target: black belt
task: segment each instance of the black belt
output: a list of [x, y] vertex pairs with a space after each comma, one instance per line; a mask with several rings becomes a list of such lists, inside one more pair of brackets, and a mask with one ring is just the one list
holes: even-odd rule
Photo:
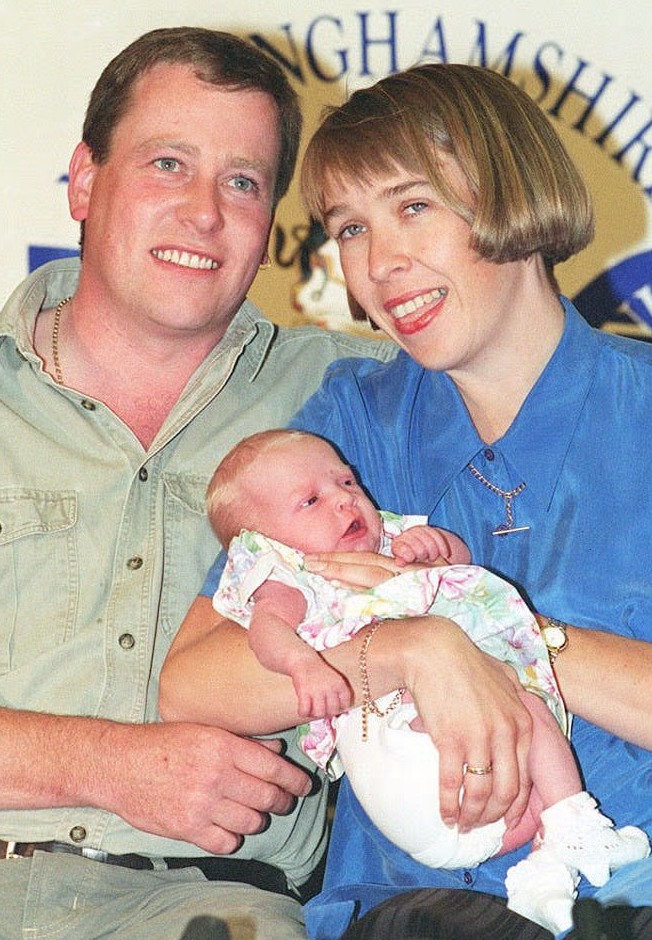
[[267, 891], [292, 896], [296, 896], [289, 888], [285, 874], [273, 865], [256, 860], [213, 856], [191, 857], [166, 857], [154, 860], [146, 856], [135, 854], [111, 854], [104, 851], [55, 841], [28, 843], [15, 842], [0, 840], [0, 859], [23, 858], [30, 858], [38, 851], [71, 854], [87, 858], [99, 862], [139, 870], [162, 870], [162, 861], [167, 869], [177, 869], [192, 867], [199, 868], [208, 880], [246, 883]]

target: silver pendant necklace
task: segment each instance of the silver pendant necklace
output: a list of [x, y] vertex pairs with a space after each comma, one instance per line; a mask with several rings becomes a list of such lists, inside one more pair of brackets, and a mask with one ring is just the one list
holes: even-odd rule
[[498, 487], [490, 481], [470, 462], [468, 468], [472, 475], [482, 484], [494, 494], [502, 498], [504, 502], [505, 512], [505, 522], [499, 525], [492, 531], [492, 535], [497, 536], [502, 536], [518, 532], [528, 531], [530, 526], [514, 526], [513, 504], [514, 498], [521, 494], [526, 487], [526, 483], [523, 481], [516, 487], [511, 490], [506, 491]]

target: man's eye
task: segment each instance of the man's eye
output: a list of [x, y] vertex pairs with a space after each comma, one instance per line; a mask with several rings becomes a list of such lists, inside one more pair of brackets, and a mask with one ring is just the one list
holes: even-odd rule
[[167, 172], [176, 172], [179, 168], [179, 161], [174, 158], [167, 157], [165, 158], [159, 158], [154, 161], [154, 163], [158, 168]]
[[237, 176], [232, 179], [231, 184], [236, 190], [243, 192], [249, 192], [258, 188], [255, 181], [244, 176]]

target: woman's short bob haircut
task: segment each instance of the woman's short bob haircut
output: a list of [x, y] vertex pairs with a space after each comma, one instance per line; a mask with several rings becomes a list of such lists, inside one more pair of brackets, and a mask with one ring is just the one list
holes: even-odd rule
[[[424, 64], [386, 77], [369, 88], [356, 91], [344, 105], [329, 110], [309, 144], [303, 164], [301, 183], [303, 197], [309, 212], [323, 222], [325, 189], [353, 179], [357, 184], [402, 169], [428, 177], [436, 193], [448, 207], [465, 219], [471, 227], [471, 246], [482, 258], [497, 263], [516, 261], [540, 252], [549, 268], [583, 249], [593, 237], [593, 216], [590, 196], [577, 170], [543, 112], [523, 91], [502, 75], [484, 68], [460, 64]], [[451, 187], [439, 156], [454, 157], [468, 185], [468, 192], [457, 192]]]

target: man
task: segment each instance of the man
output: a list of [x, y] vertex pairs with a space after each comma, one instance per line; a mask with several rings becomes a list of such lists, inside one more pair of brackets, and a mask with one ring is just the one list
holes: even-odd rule
[[70, 167], [70, 215], [82, 224], [83, 261], [62, 260], [37, 271], [17, 290], [0, 315], [0, 552], [0, 718], [0, 840], [0, 938], [23, 935], [178, 940], [192, 916], [220, 916], [233, 937], [293, 938], [305, 936], [295, 890], [308, 878], [323, 850], [324, 793], [310, 796], [310, 777], [278, 754], [280, 743], [258, 743], [206, 725], [157, 722], [158, 673], [172, 639], [218, 548], [204, 514], [204, 491], [216, 462], [239, 438], [261, 427], [283, 425], [318, 384], [328, 361], [370, 349], [361, 341], [316, 330], [278, 331], [244, 299], [265, 253], [274, 211], [293, 174], [301, 124], [296, 97], [276, 64], [233, 35], [181, 27], [150, 32], [116, 56], [98, 81]]

